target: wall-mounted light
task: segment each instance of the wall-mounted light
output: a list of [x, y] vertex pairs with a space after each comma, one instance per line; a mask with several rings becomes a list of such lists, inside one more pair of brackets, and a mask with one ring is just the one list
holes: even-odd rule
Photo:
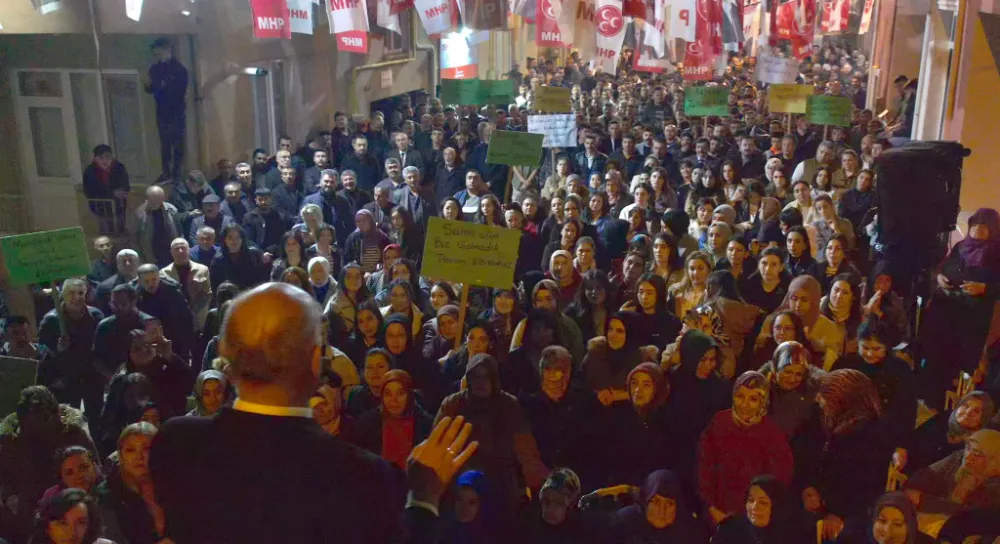
[[267, 69], [258, 67], [246, 67], [242, 69], [242, 73], [247, 75], [254, 76], [264, 76], [268, 75]]
[[190, 16], [191, 14], [192, 13], [188, 10], [182, 10], [181, 13], [184, 16]]

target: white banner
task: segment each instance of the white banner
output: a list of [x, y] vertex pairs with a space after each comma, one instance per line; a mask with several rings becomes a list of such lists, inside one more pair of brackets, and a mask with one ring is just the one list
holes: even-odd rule
[[674, 38], [678, 38], [688, 42], [694, 42], [696, 38], [696, 6], [697, 0], [677, 0], [672, 3], [670, 13], [670, 18], [669, 35]]
[[528, 115], [528, 133], [544, 134], [543, 147], [547, 148], [554, 147], [574, 147], [578, 145], [577, 137], [576, 114], [568, 114], [534, 115]]
[[622, 0], [597, 0], [597, 9], [594, 16], [596, 29], [596, 40], [597, 54], [591, 64], [595, 69], [599, 68], [602, 72], [615, 75], [619, 56], [624, 41], [626, 24], [622, 11]]
[[666, 0], [653, 0], [652, 21], [645, 21], [644, 28], [645, 36], [643, 45], [652, 47], [658, 57], [663, 57], [666, 53], [665, 47], [667, 42], [666, 25], [669, 20], [672, 6], [667, 5]]
[[799, 73], [799, 61], [793, 58], [781, 58], [763, 52], [758, 58], [755, 70], [755, 76], [757, 80], [765, 83], [784, 84], [794, 84]]
[[401, 30], [399, 24], [399, 20], [398, 13], [395, 14], [391, 13], [392, 5], [391, 0], [377, 0], [377, 25], [401, 35]]
[[550, 0], [551, 5], [560, 31], [561, 41], [565, 44], [575, 44], [575, 37], [576, 21], [579, 2], [585, 0]]
[[367, 13], [366, 5], [364, 0], [328, 0], [328, 7], [327, 11], [330, 22], [331, 33], [337, 34], [354, 31], [369, 32], [369, 24]]
[[596, 0], [578, 0], [576, 11], [575, 29], [573, 46], [578, 49], [581, 58], [585, 59], [590, 58], [594, 58], [597, 54], [597, 34], [595, 18], [596, 8]]
[[287, 0], [287, 5], [289, 9], [290, 23], [290, 28], [292, 33], [312, 35], [314, 26], [313, 21], [313, 5], [312, 0]]
[[415, 0], [414, 6], [424, 26], [425, 30], [428, 35], [440, 34], [449, 30], [452, 28], [452, 15], [453, 5], [451, 0]]
[[874, 5], [874, 0], [865, 0], [863, 7], [858, 34], [864, 34], [868, 32], [872, 16]]

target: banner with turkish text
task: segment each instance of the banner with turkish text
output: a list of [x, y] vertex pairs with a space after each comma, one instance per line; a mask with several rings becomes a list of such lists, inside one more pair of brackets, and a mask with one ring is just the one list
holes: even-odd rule
[[721, 5], [721, 10], [723, 15], [722, 34], [722, 40], [724, 47], [727, 51], [738, 51], [740, 47], [745, 40], [745, 34], [743, 30], [743, 12], [739, 2], [736, 0], [722, 0]]
[[289, 10], [285, 0], [250, 0], [253, 23], [253, 37], [263, 39], [290, 39], [291, 30]]
[[399, 14], [392, 11], [394, 4], [393, 0], [376, 0], [377, 4], [376, 22], [377, 26], [381, 27], [401, 35], [401, 31], [399, 23]]
[[712, 78], [716, 57], [722, 53], [722, 42], [721, 29], [722, 23], [721, 0], [696, 0], [696, 40], [687, 43], [683, 65], [683, 71], [682, 75], [685, 80], [708, 80]]
[[568, 47], [572, 45], [574, 36], [577, 0], [537, 0], [536, 21], [536, 45], [543, 47]]
[[576, 8], [576, 14], [573, 46], [579, 50], [580, 56], [582, 59], [595, 58], [597, 51], [597, 34], [595, 18], [596, 6], [596, 0], [578, 0]]
[[365, 54], [368, 50], [368, 32], [364, 31], [350, 31], [342, 33], [336, 33], [336, 40], [339, 51]]
[[823, 6], [823, 12], [821, 24], [821, 32], [824, 34], [841, 33], [847, 31], [850, 15], [850, 0], [827, 0]]
[[287, 0], [287, 5], [289, 10], [290, 26], [291, 32], [294, 33], [313, 35], [313, 5], [312, 0]]
[[328, 4], [328, 10], [331, 32], [335, 34], [341, 34], [347, 32], [361, 31], [366, 33], [370, 30], [366, 4], [364, 0], [327, 0]]
[[676, 38], [689, 42], [693, 42], [696, 38], [696, 6], [697, 0], [677, 0], [671, 3], [669, 33], [669, 37]]
[[501, 29], [505, 28], [507, 19], [506, 14], [506, 6], [503, 0], [457, 0], [458, 7], [464, 27], [476, 30], [482, 30]]
[[428, 35], [440, 34], [453, 28], [454, 11], [455, 7], [451, 0], [414, 0], [414, 7], [420, 18]]
[[622, 11], [623, 5], [622, 0], [598, 0], [595, 14], [597, 55], [592, 63], [594, 67], [605, 73], [614, 75], [616, 71], [618, 58], [624, 42], [626, 25], [624, 15]]
[[667, 40], [666, 27], [672, 7], [667, 4], [666, 0], [652, 0], [652, 5], [646, 18], [644, 24], [645, 38], [643, 44], [652, 47], [658, 57], [663, 57], [666, 53], [666, 46]]

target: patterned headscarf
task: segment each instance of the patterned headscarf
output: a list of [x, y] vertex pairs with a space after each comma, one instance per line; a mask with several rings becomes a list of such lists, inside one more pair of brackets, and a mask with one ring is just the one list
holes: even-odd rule
[[760, 410], [754, 415], [748, 419], [742, 419], [733, 405], [732, 416], [735, 423], [742, 427], [750, 427], [759, 423], [768, 412], [769, 391], [768, 380], [764, 375], [756, 371], [747, 371], [740, 375], [736, 381], [733, 389], [734, 399], [736, 391], [742, 386], [760, 394], [762, 398]]
[[840, 434], [849, 431], [864, 421], [879, 419], [882, 415], [882, 409], [877, 390], [871, 380], [860, 371], [852, 369], [840, 369], [827, 374], [820, 383], [819, 392], [824, 402], [822, 419], [825, 430], [829, 435]]
[[[986, 393], [982, 391], [972, 391], [962, 398], [955, 410], [953, 410], [949, 416], [948, 423], [948, 437], [955, 442], [961, 441], [963, 442], [976, 431], [985, 427], [993, 417], [995, 412], [994, 404], [990, 396]], [[979, 427], [974, 429], [968, 429], [960, 425], [957, 419], [957, 410], [971, 400], [978, 400], [982, 406], [982, 412]]]

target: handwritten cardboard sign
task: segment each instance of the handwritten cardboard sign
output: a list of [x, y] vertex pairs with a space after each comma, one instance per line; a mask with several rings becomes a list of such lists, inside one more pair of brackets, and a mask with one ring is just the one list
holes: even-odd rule
[[487, 163], [515, 166], [537, 166], [540, 162], [544, 135], [509, 131], [493, 131], [487, 151]]
[[565, 113], [571, 111], [571, 103], [570, 101], [571, 93], [570, 89], [562, 87], [546, 86], [541, 86], [535, 91], [534, 102], [534, 109], [540, 112], [557, 113]]
[[811, 123], [822, 125], [831, 125], [845, 127], [850, 127], [852, 114], [852, 104], [849, 98], [844, 97], [824, 96], [809, 96], [807, 103], [807, 110], [806, 112], [807, 120]]
[[515, 269], [521, 237], [520, 231], [491, 226], [431, 217], [428, 226], [420, 274], [433, 279], [497, 288], [511, 288]]
[[728, 100], [729, 96], [729, 89], [725, 87], [691, 87], [685, 90], [684, 110], [687, 115], [692, 117], [713, 116], [727, 116], [729, 112]]
[[548, 115], [529, 115], [528, 120], [528, 133], [540, 134], [544, 136], [542, 148], [559, 147], [574, 147], [578, 144], [576, 118], [576, 114], [552, 114]]
[[14, 285], [40, 284], [75, 276], [84, 276], [90, 272], [90, 266], [85, 237], [82, 228], [76, 227], [11, 236], [0, 238], [0, 247], [10, 280]]
[[768, 87], [768, 107], [771, 112], [790, 113], [806, 113], [807, 105], [807, 99], [812, 96], [814, 87], [810, 85], [778, 84], [773, 84]]

